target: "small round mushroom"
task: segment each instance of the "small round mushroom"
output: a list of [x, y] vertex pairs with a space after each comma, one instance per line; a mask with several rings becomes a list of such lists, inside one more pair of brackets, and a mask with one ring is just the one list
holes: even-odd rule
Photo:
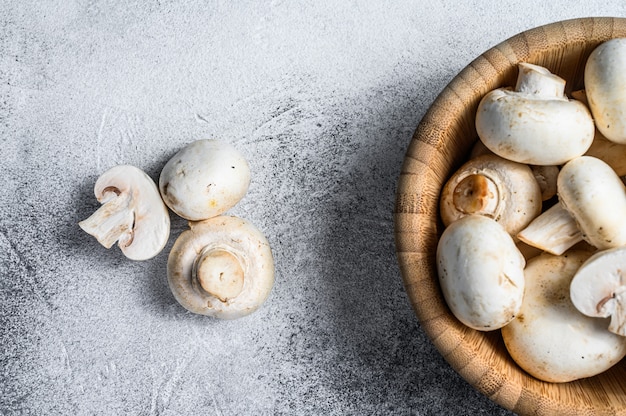
[[608, 330], [622, 336], [626, 336], [626, 247], [617, 247], [611, 249], [600, 251], [591, 256], [578, 270], [571, 283], [570, 290], [571, 299], [575, 307], [582, 313], [591, 317], [611, 318]]
[[626, 144], [626, 98], [623, 92], [626, 88], [626, 38], [615, 38], [602, 43], [592, 51], [586, 63], [584, 74], [585, 91], [590, 109], [598, 129], [608, 140], [618, 143]]
[[559, 202], [535, 219], [516, 236], [521, 240], [528, 244], [557, 255], [563, 253], [569, 248], [583, 239], [598, 249], [606, 249], [626, 244], [626, 188], [621, 180], [609, 165], [597, 158], [589, 156], [582, 156], [572, 160], [563, 166], [558, 176], [557, 187]]
[[502, 336], [506, 347], [514, 361], [529, 374], [543, 381], [561, 383], [592, 376], [601, 373], [614, 365], [626, 355], [626, 339], [606, 331], [606, 321], [588, 317], [580, 313], [569, 299], [570, 283], [575, 273], [591, 254], [585, 251], [570, 251], [560, 257], [545, 253], [529, 260], [524, 273], [526, 284], [522, 306], [516, 318], [501, 330]]
[[155, 256], [163, 249], [168, 240], [170, 228], [170, 219], [168, 211], [161, 198], [155, 183], [147, 174], [137, 167], [126, 165], [120, 165], [112, 168], [103, 173], [97, 180], [94, 187], [94, 193], [97, 199], [102, 205], [94, 214], [78, 223], [82, 230], [95, 237], [100, 244], [107, 248], [112, 247], [116, 242], [125, 256], [132, 260], [146, 260]]
[[476, 116], [476, 127], [480, 140], [494, 153], [504, 158], [518, 162], [535, 165], [560, 165], [584, 153], [592, 143], [595, 127], [590, 113], [586, 106], [578, 101], [568, 99], [564, 93], [565, 81], [542, 67], [526, 63], [520, 63], [517, 84], [515, 90], [500, 88], [487, 93], [479, 104]]
[[531, 220], [540, 214], [542, 205], [541, 189], [531, 169], [526, 165], [510, 161], [493, 154], [486, 154], [472, 159], [459, 168], [445, 184], [440, 197], [440, 211], [443, 223], [447, 226], [459, 219], [470, 214], [477, 214], [492, 218], [501, 224], [508, 233], [512, 235], [516, 234], [529, 224]]
[[272, 254], [268, 241], [261, 232], [248, 221], [232, 216], [218, 216], [198, 222], [190, 222], [190, 229], [180, 235], [173, 246], [168, 259], [167, 271], [169, 286], [176, 300], [184, 307], [191, 312], [223, 319], [234, 319], [250, 314], [262, 305], [270, 294], [274, 280], [274, 267]]
[[516, 246], [512, 238], [499, 223], [490, 218], [478, 215], [468, 215], [454, 222], [444, 230], [438, 244], [436, 255], [437, 267], [440, 285], [447, 304], [454, 315], [465, 325], [476, 330], [487, 331], [498, 329], [510, 322], [517, 314], [521, 306], [524, 289], [524, 280], [523, 271], [525, 264], [525, 259]]
[[163, 200], [171, 210], [183, 218], [192, 221], [197, 221], [210, 218], [222, 214], [239, 202], [247, 192], [250, 182], [250, 172], [248, 163], [242, 155], [231, 145], [225, 142], [216, 140], [198, 140], [187, 145], [172, 157], [166, 164], [161, 173], [159, 181], [159, 187]]

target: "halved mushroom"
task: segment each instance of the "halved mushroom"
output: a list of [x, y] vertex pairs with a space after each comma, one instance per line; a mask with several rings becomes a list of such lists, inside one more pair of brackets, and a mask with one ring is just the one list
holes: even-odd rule
[[161, 173], [159, 181], [159, 188], [164, 201], [170, 209], [183, 218], [192, 221], [197, 221], [210, 218], [222, 214], [239, 202], [246, 193], [250, 183], [250, 171], [247, 161], [235, 147], [225, 142], [216, 140], [198, 140], [187, 145], [172, 157], [166, 164]]
[[593, 139], [595, 127], [590, 113], [586, 106], [577, 100], [569, 100], [564, 93], [565, 81], [542, 67], [526, 63], [520, 63], [517, 83], [514, 91], [504, 88], [494, 90], [486, 94], [479, 104], [476, 116], [476, 127], [480, 140], [494, 153], [504, 158], [518, 162], [535, 165], [560, 165], [586, 152]]
[[589, 156], [581, 156], [565, 164], [559, 174], [557, 184], [559, 202], [535, 219], [524, 229], [517, 236], [521, 241], [554, 254], [562, 254], [569, 248], [583, 239], [598, 249], [606, 249], [626, 244], [626, 187], [610, 166], [599, 159]]
[[190, 222], [190, 229], [180, 235], [173, 246], [168, 259], [167, 271], [169, 286], [176, 300], [188, 310], [194, 313], [225, 319], [234, 319], [250, 314], [263, 304], [269, 295], [274, 281], [274, 267], [272, 254], [268, 241], [260, 231], [246, 220], [231, 216], [218, 216], [198, 222]]
[[612, 317], [608, 326], [609, 331], [622, 336], [626, 336], [626, 247], [616, 247], [616, 248], [600, 251], [588, 259], [578, 270], [571, 283], [570, 290], [571, 299], [575, 307], [582, 313], [591, 317]]
[[584, 75], [585, 90], [590, 110], [594, 117], [597, 128], [608, 140], [618, 143], [626, 144], [626, 99], [623, 92], [626, 88], [626, 38], [615, 38], [602, 43], [592, 51], [586, 63]]
[[94, 214], [79, 223], [80, 227], [86, 232], [93, 236], [106, 248], [112, 247], [116, 242], [125, 256], [133, 260], [145, 260], [156, 256], [164, 247], [169, 237], [170, 223], [169, 213], [160, 196], [159, 191], [152, 179], [139, 168], [128, 165], [120, 165], [112, 168], [103, 173], [97, 180], [94, 187], [94, 193], [97, 199], [102, 205]]
[[467, 162], [457, 170], [444, 186], [441, 194], [440, 211], [443, 222], [446, 226], [463, 217], [472, 214], [484, 215], [499, 222], [509, 234], [514, 235], [525, 227], [534, 218], [540, 214], [542, 205], [541, 189], [531, 169], [526, 165], [510, 161], [493, 154], [487, 154], [477, 157]]
[[466, 216], [454, 222], [444, 230], [438, 244], [436, 255], [439, 280], [445, 300], [453, 314], [465, 325], [476, 330], [487, 331], [498, 329], [510, 322], [517, 314], [521, 306], [524, 289], [524, 280], [523, 271], [525, 264], [525, 259], [516, 246], [512, 238], [499, 223], [487, 217], [475, 214]]
[[505, 345], [511, 356], [518, 365], [530, 374], [539, 379], [550, 382], [567, 382], [595, 375], [608, 369], [622, 359], [626, 354], [626, 339], [613, 334], [606, 330], [607, 321], [591, 318], [580, 313], [570, 301], [570, 283], [577, 270], [589, 257], [591, 253], [584, 251], [569, 251], [560, 257], [544, 253], [528, 261], [524, 274], [526, 284], [522, 306], [516, 318], [501, 330]]

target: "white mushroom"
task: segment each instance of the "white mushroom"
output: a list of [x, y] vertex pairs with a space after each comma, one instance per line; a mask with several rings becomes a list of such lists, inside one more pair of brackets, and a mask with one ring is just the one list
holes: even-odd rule
[[538, 165], [560, 165], [575, 157], [584, 154], [591, 144], [594, 134], [594, 123], [588, 108], [579, 101], [568, 99], [564, 94], [565, 81], [542, 67], [526, 63], [520, 63], [517, 84], [515, 90], [500, 88], [487, 93], [479, 104], [476, 116], [476, 127], [478, 135], [487, 148], [500, 156], [517, 162]]
[[528, 244], [557, 255], [564, 253], [567, 249], [583, 239], [598, 249], [604, 249], [626, 245], [626, 187], [609, 165], [599, 159], [589, 156], [581, 156], [565, 164], [559, 174], [557, 184], [559, 202], [535, 219], [516, 236], [521, 240]]
[[571, 282], [570, 295], [574, 306], [582, 313], [591, 317], [612, 317], [608, 326], [609, 331], [622, 336], [626, 336], [626, 247], [616, 247], [616, 248], [600, 251], [588, 259], [579, 269]]
[[159, 181], [159, 188], [164, 201], [170, 209], [180, 216], [191, 221], [197, 221], [213, 217], [222, 214], [239, 202], [248, 190], [250, 179], [250, 172], [248, 164], [244, 157], [230, 144], [216, 140], [198, 140], [186, 146], [173, 156], [166, 164], [161, 173]]
[[194, 313], [225, 319], [234, 319], [250, 314], [263, 304], [270, 293], [274, 280], [274, 267], [272, 254], [268, 241], [259, 230], [246, 220], [231, 216], [218, 216], [199, 222], [190, 222], [190, 229], [180, 235], [173, 246], [168, 259], [167, 271], [169, 286], [176, 300], [188, 310]]
[[626, 144], [626, 97], [624, 93], [626, 86], [626, 38], [617, 38], [606, 41], [595, 48], [591, 53], [586, 63], [584, 74], [585, 91], [590, 109], [598, 129], [606, 138], [614, 142]]
[[94, 193], [97, 199], [102, 205], [95, 213], [85, 220], [79, 222], [79, 226], [86, 232], [95, 237], [104, 247], [109, 248], [116, 242], [125, 256], [133, 260], [145, 260], [156, 256], [164, 247], [169, 237], [170, 223], [169, 213], [160, 196], [159, 191], [152, 179], [139, 168], [128, 165], [120, 165], [110, 169], [102, 174], [97, 180], [94, 187]]
[[509, 234], [514, 235], [525, 227], [534, 218], [540, 214], [542, 205], [541, 189], [531, 169], [526, 165], [510, 161], [493, 154], [487, 154], [477, 157], [467, 162], [457, 170], [445, 185], [441, 193], [440, 202], [440, 211], [443, 222], [446, 226], [466, 215], [477, 214], [492, 218], [501, 224]]
[[626, 355], [626, 339], [606, 331], [606, 321], [588, 317], [580, 313], [569, 299], [570, 283], [577, 270], [590, 255], [587, 251], [571, 251], [561, 256], [556, 256], [545, 253], [528, 261], [525, 271], [526, 286], [522, 306], [516, 318], [501, 330], [502, 336], [506, 347], [514, 361], [527, 372], [538, 379], [549, 382], [567, 382], [601, 373], [614, 365]]
[[499, 223], [490, 218], [478, 215], [468, 215], [454, 222], [444, 230], [438, 244], [436, 256], [439, 280], [443, 295], [452, 313], [464, 324], [476, 330], [489, 331], [503, 327], [516, 316], [521, 306], [524, 289], [524, 278], [523, 273], [525, 259], [517, 248], [512, 238]]

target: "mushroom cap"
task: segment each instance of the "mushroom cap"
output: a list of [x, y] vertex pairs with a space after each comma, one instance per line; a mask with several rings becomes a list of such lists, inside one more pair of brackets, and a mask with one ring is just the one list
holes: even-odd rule
[[584, 74], [585, 91], [590, 109], [598, 129], [607, 139], [617, 143], [626, 143], [626, 98], [623, 93], [626, 88], [626, 38], [615, 38], [602, 43], [592, 51], [586, 63]]
[[159, 181], [159, 187], [163, 200], [171, 210], [183, 218], [192, 221], [197, 221], [213, 217], [222, 214], [239, 202], [247, 192], [250, 182], [250, 172], [248, 163], [238, 150], [233, 146], [225, 142], [216, 140], [198, 140], [187, 145], [173, 156], [166, 164], [161, 173]]
[[569, 296], [570, 283], [577, 270], [591, 254], [586, 251], [570, 251], [563, 255], [557, 256], [545, 253], [529, 260], [524, 273], [526, 284], [523, 303], [517, 317], [502, 329], [502, 336], [506, 347], [514, 361], [528, 373], [539, 379], [550, 382], [567, 382], [595, 375], [606, 370], [615, 364], [626, 355], [626, 340], [606, 330], [607, 321], [588, 317], [580, 313], [571, 302]]
[[626, 245], [626, 188], [621, 180], [608, 164], [597, 158], [590, 156], [582, 156], [572, 160], [562, 167], [557, 180], [557, 187], [560, 202], [575, 220], [585, 240], [597, 248], [602, 249]]
[[492, 219], [475, 214], [466, 216], [454, 222], [444, 230], [438, 244], [436, 256], [439, 280], [445, 300], [451, 311], [463, 324], [474, 329], [485, 331], [493, 330], [503, 327], [516, 316], [521, 306], [524, 289], [524, 278], [523, 273], [525, 259], [516, 246], [512, 238], [501, 225]]
[[509, 234], [515, 235], [525, 227], [534, 218], [540, 214], [542, 206], [542, 191], [533, 173], [529, 166], [508, 160], [493, 154], [484, 154], [468, 161], [458, 169], [446, 183], [441, 193], [440, 202], [440, 212], [444, 225], [448, 225], [461, 218], [470, 214], [478, 214], [492, 218], [501, 224]]
[[[269, 295], [274, 284], [274, 263], [269, 243], [262, 233], [248, 221], [234, 216], [219, 216], [197, 222], [190, 222], [190, 229], [183, 232], [174, 243], [168, 259], [167, 271], [169, 286], [176, 300], [190, 312], [225, 319], [234, 319], [250, 314], [263, 304]], [[198, 264], [206, 253], [215, 253], [226, 254], [226, 263], [232, 264], [235, 259], [238, 267], [243, 273], [243, 285], [235, 291], [236, 295], [230, 295], [226, 298], [207, 293], [205, 284], [198, 282]], [[224, 255], [214, 256], [218, 269], [218, 276], [231, 274], [231, 270], [225, 270]], [[232, 290], [231, 282], [227, 282], [228, 292]]]
[[[609, 328], [610, 331], [621, 335], [626, 335], [626, 300], [623, 295], [626, 291], [626, 247], [617, 247], [597, 252], [592, 256], [579, 268], [570, 285], [570, 295], [573, 305], [582, 313], [591, 317], [612, 317]], [[606, 330], [606, 322], [603, 326]]]
[[94, 187], [94, 193], [98, 201], [103, 205], [89, 218], [79, 223], [80, 227], [86, 232], [96, 237], [103, 246], [109, 248], [117, 241], [118, 245], [125, 256], [132, 260], [145, 260], [156, 256], [165, 246], [169, 237], [170, 225], [169, 213], [160, 196], [159, 191], [154, 182], [147, 174], [137, 167], [129, 165], [118, 165], [104, 172], [97, 180]]
[[[502, 88], [494, 90], [486, 94], [479, 103], [476, 116], [476, 127], [478, 135], [486, 147], [501, 157], [518, 162], [536, 165], [559, 165], [585, 153], [593, 141], [595, 127], [590, 112], [584, 104], [575, 100], [569, 100], [562, 93], [562, 85], [550, 88], [543, 82], [535, 82], [535, 78], [547, 78], [549, 83], [554, 83], [555, 75], [528, 66], [520, 69], [519, 78], [531, 78], [526, 81], [518, 79], [518, 91]], [[534, 89], [534, 83], [540, 84]]]

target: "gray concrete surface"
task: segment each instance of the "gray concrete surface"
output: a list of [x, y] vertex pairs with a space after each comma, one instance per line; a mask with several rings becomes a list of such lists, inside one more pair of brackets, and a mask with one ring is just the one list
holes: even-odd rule
[[[457, 2], [446, 0], [406, 1], [144, 1], [11, 1], [0, 4], [0, 136], [2, 153], [0, 203], [0, 415], [503, 415], [510, 414], [478, 393], [449, 367], [420, 328], [406, 297], [395, 258], [392, 215], [397, 175], [413, 130], [437, 94], [455, 74], [483, 51], [518, 32], [549, 22], [583, 16], [626, 16], [626, 4], [622, 0]], [[173, 216], [170, 243], [158, 257], [144, 262], [129, 262], [116, 247], [107, 251], [76, 225], [99, 207], [91, 189], [100, 173], [117, 164], [135, 164], [156, 179], [164, 163], [184, 144], [200, 138], [217, 138], [233, 144], [248, 158], [254, 176], [248, 195], [229, 213], [247, 218], [264, 231], [272, 246], [276, 263], [276, 284], [268, 301], [257, 313], [236, 321], [219, 321], [186, 313], [169, 292], [165, 275], [168, 248], [187, 225]]]

